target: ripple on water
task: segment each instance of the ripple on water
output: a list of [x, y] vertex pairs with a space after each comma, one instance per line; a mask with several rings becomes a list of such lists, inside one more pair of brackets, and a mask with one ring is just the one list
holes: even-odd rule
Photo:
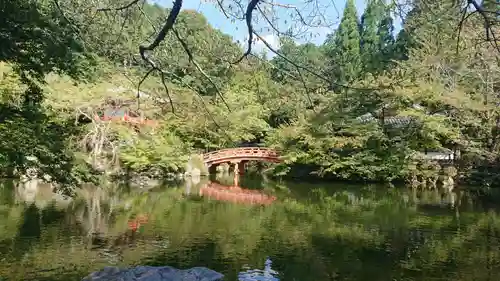
[[[89, 189], [66, 206], [46, 204], [27, 205], [16, 192], [2, 192], [0, 200], [0, 277], [4, 280], [78, 280], [107, 266], [131, 267], [140, 265], [159, 266], [170, 266], [181, 269], [203, 266], [224, 274], [227, 280], [296, 280], [307, 281], [340, 280], [380, 281], [385, 280], [419, 281], [438, 280], [448, 281], [493, 280], [500, 275], [500, 218], [495, 211], [486, 212], [469, 204], [480, 204], [465, 195], [453, 197], [458, 201], [451, 204], [442, 204], [441, 199], [447, 197], [431, 192], [421, 195], [401, 189], [373, 193], [371, 189], [348, 187], [338, 190], [318, 185], [306, 186], [310, 191], [295, 192], [305, 187], [287, 183], [290, 193], [280, 194], [284, 187], [274, 188], [272, 183], [265, 183], [266, 192], [273, 193], [279, 199], [266, 206], [242, 204], [237, 200], [221, 201], [179, 196], [184, 192], [182, 188], [160, 188], [145, 193], [124, 192], [107, 193], [105, 189]], [[310, 192], [315, 187], [329, 192]]]

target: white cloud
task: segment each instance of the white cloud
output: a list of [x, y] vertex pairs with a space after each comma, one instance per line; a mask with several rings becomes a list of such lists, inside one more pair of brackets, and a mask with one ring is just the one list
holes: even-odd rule
[[[253, 49], [254, 53], [260, 53], [265, 52], [270, 58], [276, 55], [271, 51], [268, 48], [259, 38], [254, 39], [256, 40], [253, 45]], [[278, 50], [280, 46], [279, 37], [273, 34], [266, 34], [268, 35], [263, 35], [261, 36], [273, 49]]]

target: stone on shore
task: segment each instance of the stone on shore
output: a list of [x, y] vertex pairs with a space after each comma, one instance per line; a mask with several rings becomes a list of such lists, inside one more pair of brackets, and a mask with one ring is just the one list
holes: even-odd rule
[[152, 266], [139, 266], [137, 267], [124, 269], [116, 267], [106, 267], [100, 271], [91, 274], [83, 279], [82, 281], [219, 281], [223, 279], [223, 275], [210, 269], [203, 267], [196, 267], [184, 270], [177, 269], [169, 266], [154, 267]]

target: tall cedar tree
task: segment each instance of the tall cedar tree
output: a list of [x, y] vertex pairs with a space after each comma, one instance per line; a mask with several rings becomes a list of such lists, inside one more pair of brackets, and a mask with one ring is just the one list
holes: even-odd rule
[[409, 57], [409, 53], [410, 49], [417, 47], [417, 43], [411, 35], [415, 31], [415, 26], [419, 25], [415, 22], [421, 15], [421, 10], [419, 6], [415, 4], [413, 8], [409, 11], [406, 17], [403, 21], [403, 27], [398, 34], [395, 41], [393, 51], [393, 55], [395, 59], [400, 60], [407, 60]]
[[379, 61], [380, 55], [379, 45], [381, 45], [378, 33], [379, 24], [382, 22], [384, 5], [382, 1], [378, 0], [370, 0], [361, 18], [361, 26], [360, 30], [361, 36], [361, 42], [360, 46], [363, 71], [372, 73], [381, 66]]
[[360, 48], [360, 42], [359, 23], [354, 0], [348, 0], [346, 4], [341, 22], [335, 33], [325, 42], [328, 55], [330, 60], [330, 64], [332, 81], [338, 81], [344, 83], [350, 82], [358, 78], [361, 69]]
[[394, 29], [393, 20], [390, 9], [384, 4], [383, 14], [383, 18], [379, 24], [377, 34], [380, 39], [378, 48], [380, 52], [380, 58], [384, 67], [388, 66], [391, 59], [394, 59], [394, 48], [395, 40], [393, 34]]
[[364, 13], [361, 20], [361, 56], [364, 73], [378, 74], [387, 67], [391, 58], [391, 54], [394, 42], [393, 33], [393, 21], [389, 10], [383, 0], [370, 0]]

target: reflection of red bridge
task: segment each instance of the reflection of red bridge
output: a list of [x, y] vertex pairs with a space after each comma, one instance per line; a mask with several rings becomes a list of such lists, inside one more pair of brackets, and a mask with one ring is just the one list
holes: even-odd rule
[[148, 221], [148, 216], [146, 215], [138, 215], [136, 218], [128, 221], [128, 226], [130, 230], [135, 231], [142, 225], [146, 224]]
[[269, 148], [255, 147], [241, 147], [239, 148], [224, 149], [216, 151], [203, 154], [203, 160], [205, 164], [208, 168], [216, 166], [223, 163], [231, 163], [235, 164], [235, 171], [243, 172], [245, 163], [253, 160], [258, 161], [271, 162], [276, 163], [281, 162], [279, 155], [275, 150]]
[[276, 196], [270, 196], [255, 190], [244, 189], [237, 186], [226, 186], [213, 182], [211, 182], [201, 188], [200, 189], [200, 196], [205, 196], [209, 198], [217, 200], [233, 202], [237, 203], [254, 204], [262, 204], [266, 205], [271, 203], [276, 200]]

